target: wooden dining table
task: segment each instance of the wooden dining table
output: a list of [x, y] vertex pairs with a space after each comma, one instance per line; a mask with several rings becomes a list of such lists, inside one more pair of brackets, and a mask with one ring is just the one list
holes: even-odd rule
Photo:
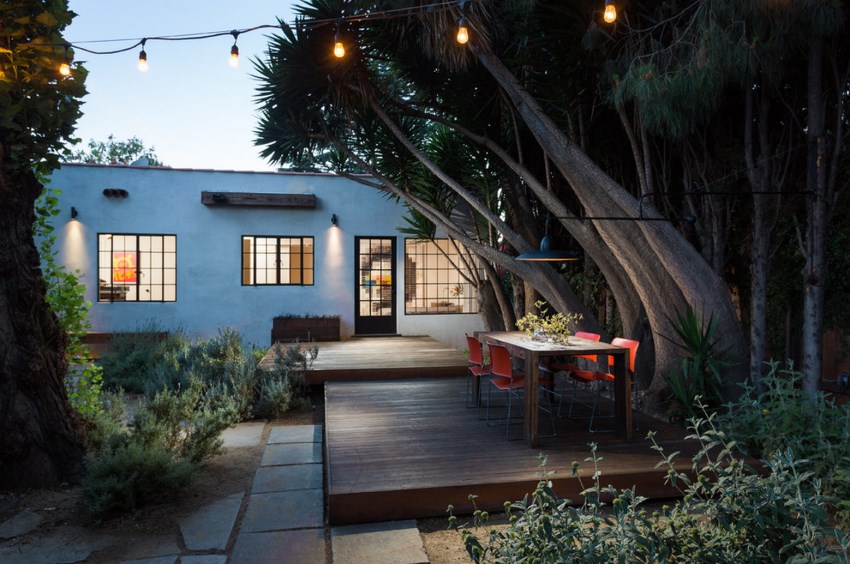
[[[632, 440], [632, 417], [631, 382], [626, 373], [626, 367], [629, 350], [606, 343], [570, 336], [566, 344], [561, 344], [534, 340], [523, 332], [513, 331], [509, 332], [482, 332], [478, 335], [482, 340], [502, 345], [508, 348], [512, 356], [523, 358], [525, 375], [523, 432], [525, 441], [533, 448], [538, 446], [538, 406], [539, 364], [542, 358], [581, 355], [606, 355], [613, 358], [615, 432], [618, 437], [628, 440]], [[603, 367], [606, 361], [602, 357]]]

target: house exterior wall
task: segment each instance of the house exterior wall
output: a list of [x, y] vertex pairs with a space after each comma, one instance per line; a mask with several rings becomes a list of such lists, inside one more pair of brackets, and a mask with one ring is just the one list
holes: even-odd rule
[[[397, 333], [404, 335], [429, 335], [455, 348], [465, 348], [464, 333], [484, 329], [478, 314], [404, 315], [404, 236], [398, 232], [405, 209], [374, 190], [337, 175], [300, 173], [261, 173], [175, 169], [146, 167], [66, 164], [52, 175], [50, 187], [60, 190], [58, 215], [52, 220], [56, 229], [58, 260], [72, 270], [78, 269], [87, 288], [86, 297], [91, 303], [92, 332], [133, 331], [154, 320], [163, 331], [180, 328], [189, 335], [209, 337], [227, 326], [241, 333], [246, 341], [261, 346], [268, 346], [273, 317], [284, 314], [311, 315], [340, 315], [342, 339], [354, 333], [355, 285], [355, 236], [396, 237], [396, 291]], [[98, 235], [102, 233], [152, 234], [176, 235], [176, 302], [98, 302]], [[311, 286], [242, 286], [241, 241], [243, 235], [314, 236], [315, 284]], [[209, 206], [201, 204], [201, 191], [303, 194], [315, 194], [317, 201], [315, 209], [226, 206]], [[104, 189], [126, 189], [126, 198], [107, 198]], [[337, 227], [331, 225], [332, 213], [338, 217]], [[79, 212], [72, 220], [71, 207]]]

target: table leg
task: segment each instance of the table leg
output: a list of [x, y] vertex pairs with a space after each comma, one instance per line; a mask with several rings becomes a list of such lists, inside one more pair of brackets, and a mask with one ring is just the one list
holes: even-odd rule
[[480, 386], [480, 381], [483, 376], [473, 377], [469, 376], [467, 377], [471, 377], [471, 393], [472, 405], [477, 407], [479, 406]]
[[524, 426], [524, 434], [526, 441], [530, 447], [537, 447], [538, 441], [538, 393], [539, 371], [539, 353], [534, 351], [528, 351], [525, 356], [525, 403]]
[[626, 368], [628, 349], [624, 349], [622, 353], [613, 354], [614, 365], [615, 425], [616, 435], [627, 440], [631, 440], [633, 433], [633, 421], [631, 394], [632, 395], [630, 378], [628, 376]]

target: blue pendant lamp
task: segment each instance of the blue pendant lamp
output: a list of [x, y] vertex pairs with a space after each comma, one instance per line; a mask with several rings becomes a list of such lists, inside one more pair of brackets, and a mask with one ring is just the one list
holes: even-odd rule
[[551, 240], [549, 236], [549, 227], [550, 217], [547, 217], [545, 227], [545, 234], [540, 243], [539, 250], [523, 253], [516, 257], [517, 260], [533, 262], [560, 262], [577, 260], [579, 257], [579, 253], [574, 251], [567, 251], [552, 249]]

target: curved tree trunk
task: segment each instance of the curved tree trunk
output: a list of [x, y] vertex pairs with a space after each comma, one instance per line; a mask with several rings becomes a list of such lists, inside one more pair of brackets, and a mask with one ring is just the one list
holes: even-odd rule
[[0, 488], [43, 486], [79, 481], [83, 475], [83, 449], [72, 428], [71, 413], [63, 378], [67, 368], [64, 353], [67, 338], [45, 299], [45, 286], [41, 273], [39, 256], [33, 239], [34, 203], [42, 188], [31, 172], [12, 177], [3, 177], [0, 188], [0, 301], [0, 430]]
[[[595, 224], [599, 233], [633, 283], [647, 314], [653, 334], [673, 335], [670, 322], [676, 310], [691, 304], [717, 318], [721, 345], [742, 361], [746, 354], [743, 335], [726, 287], [690, 244], [670, 225], [660, 221], [603, 222]], [[515, 77], [492, 52], [476, 50], [478, 59], [510, 97], [527, 126], [560, 172], [570, 183], [580, 202], [591, 215], [623, 215], [637, 217], [637, 200], [609, 177], [574, 144], [570, 142], [558, 128], [542, 111], [534, 98], [518, 84]], [[679, 353], [666, 339], [655, 339], [657, 359], [653, 385], [659, 385], [660, 374], [671, 368]], [[746, 365], [741, 362], [727, 375], [725, 386], [730, 394], [737, 391], [737, 384], [746, 378]]]

